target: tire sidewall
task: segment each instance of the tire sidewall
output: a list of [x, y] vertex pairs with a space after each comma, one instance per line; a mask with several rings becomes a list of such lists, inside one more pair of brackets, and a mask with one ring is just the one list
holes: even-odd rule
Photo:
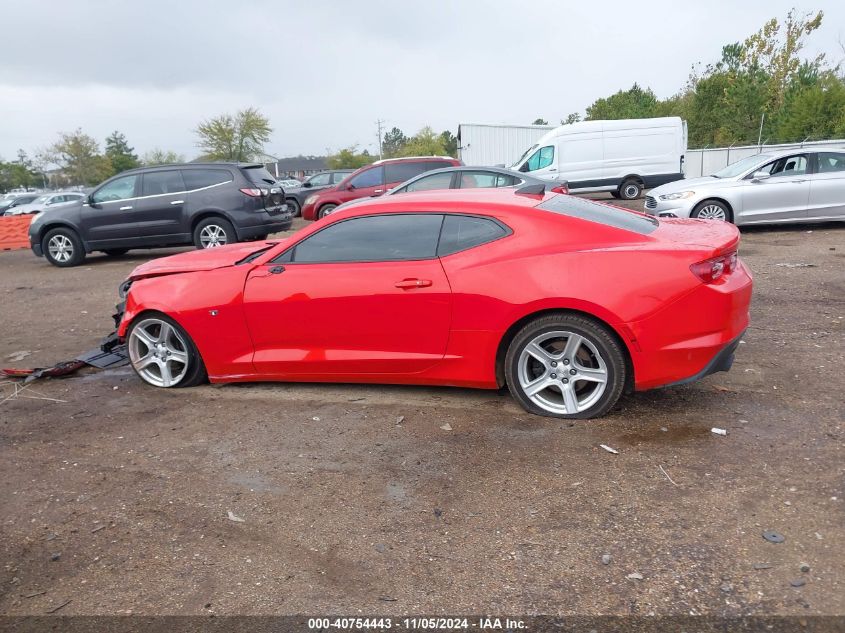
[[723, 211], [725, 215], [725, 222], [733, 223], [733, 216], [731, 210], [722, 201], [709, 199], [701, 202], [697, 205], [695, 207], [690, 215], [691, 218], [695, 219], [699, 219], [699, 212], [706, 206], [714, 205], [720, 207]]
[[[612, 335], [606, 329], [591, 320], [581, 317], [563, 315], [556, 318], [556, 322], [541, 323], [554, 317], [545, 317], [528, 324], [517, 333], [509, 346], [505, 360], [505, 374], [508, 386], [515, 400], [529, 412], [546, 417], [565, 419], [585, 419], [599, 417], [606, 413], [616, 404], [624, 388], [627, 370], [624, 354]], [[608, 375], [606, 388], [599, 401], [588, 409], [572, 414], [560, 414], [547, 411], [534, 403], [523, 393], [519, 384], [518, 365], [522, 350], [530, 341], [542, 334], [560, 330], [566, 330], [582, 336], [594, 344], [602, 357], [607, 368]]]
[[181, 325], [169, 316], [159, 312], [148, 311], [140, 314], [132, 321], [126, 332], [127, 346], [132, 332], [137, 325], [147, 319], [154, 318], [167, 322], [177, 331], [186, 345], [189, 362], [188, 371], [182, 380], [177, 384], [170, 387], [162, 387], [148, 383], [129, 362], [133, 370], [144, 385], [158, 389], [165, 389], [191, 387], [201, 383], [208, 379], [204, 363], [196, 345], [191, 337]]
[[290, 198], [285, 201], [291, 209], [292, 215], [293, 217], [297, 217], [301, 216], [301, 206], [298, 201], [294, 198]]
[[[620, 199], [627, 200], [635, 200], [639, 198], [642, 194], [643, 188], [640, 183], [634, 180], [629, 179], [625, 181], [620, 185], [618, 193]], [[625, 191], [630, 187], [636, 187], [636, 195], [632, 196], [628, 196]]]
[[226, 234], [226, 245], [234, 244], [238, 242], [237, 235], [231, 222], [224, 218], [214, 216], [203, 219], [195, 227], [193, 235], [193, 239], [195, 247], [200, 250], [206, 250], [201, 241], [201, 232], [205, 227], [213, 225], [219, 226]]
[[[53, 229], [47, 232], [42, 240], [42, 251], [48, 262], [57, 267], [72, 267], [80, 264], [85, 258], [85, 251], [81, 240], [76, 232], [71, 229], [62, 227]], [[60, 262], [56, 260], [51, 256], [48, 246], [50, 239], [58, 235], [64, 235], [71, 241], [73, 248], [73, 252], [71, 258], [66, 262]]]
[[318, 217], [321, 219], [332, 212], [336, 209], [338, 205], [332, 204], [327, 204], [319, 209]]

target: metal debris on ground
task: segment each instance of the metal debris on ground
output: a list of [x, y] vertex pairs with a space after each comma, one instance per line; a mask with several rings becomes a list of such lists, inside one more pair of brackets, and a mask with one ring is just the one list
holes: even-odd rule
[[816, 264], [800, 262], [798, 263], [780, 263], [776, 264], [777, 267], [790, 268], [807, 268], [816, 267]]
[[711, 432], [718, 435], [725, 436], [727, 435], [727, 431], [728, 430], [715, 427], [713, 427], [712, 429], [711, 427]]
[[785, 537], [779, 533], [771, 530], [767, 530], [763, 532], [763, 538], [770, 542], [775, 543], [781, 543], [785, 541]]
[[619, 451], [609, 446], [604, 444], [600, 444], [599, 447], [612, 454], [619, 454]]

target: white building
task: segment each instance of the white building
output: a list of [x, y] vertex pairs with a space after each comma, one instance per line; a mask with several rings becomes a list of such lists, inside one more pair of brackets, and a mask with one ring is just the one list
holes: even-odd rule
[[522, 126], [481, 124], [459, 124], [458, 129], [458, 157], [465, 165], [482, 166], [511, 165], [521, 157], [522, 153], [555, 126], [526, 125]]

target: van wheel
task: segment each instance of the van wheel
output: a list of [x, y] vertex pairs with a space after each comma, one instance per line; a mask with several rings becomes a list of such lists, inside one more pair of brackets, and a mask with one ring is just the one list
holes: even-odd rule
[[199, 222], [195, 228], [193, 236], [194, 244], [198, 249], [206, 249], [236, 243], [238, 240], [233, 226], [228, 220], [218, 217], [210, 217]]
[[619, 191], [611, 191], [610, 194], [614, 199], [620, 199], [620, 194], [617, 192]]
[[65, 228], [57, 228], [47, 232], [42, 241], [42, 251], [46, 259], [52, 264], [58, 267], [71, 267], [81, 264], [85, 257], [84, 247], [77, 233], [71, 229]]
[[640, 197], [642, 193], [643, 187], [641, 183], [634, 179], [626, 179], [620, 186], [618, 190], [618, 197], [625, 200], [634, 200]]

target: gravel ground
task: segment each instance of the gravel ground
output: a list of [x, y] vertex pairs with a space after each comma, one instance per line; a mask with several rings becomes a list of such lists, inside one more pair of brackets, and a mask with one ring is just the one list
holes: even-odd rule
[[[744, 230], [741, 254], [756, 276], [751, 325], [732, 370], [691, 385], [630, 395], [605, 419], [568, 423], [527, 415], [504, 393], [439, 388], [297, 385], [208, 386], [171, 392], [144, 387], [129, 369], [81, 373], [74, 378], [40, 381], [15, 398], [11, 383], [0, 389], [0, 537], [0, 614], [43, 614], [67, 602], [60, 614], [510, 613], [609, 614], [845, 614], [845, 492], [843, 330], [845, 319], [845, 226], [824, 225]], [[0, 253], [0, 360], [4, 366], [41, 366], [74, 357], [108, 333], [118, 283], [151, 253], [137, 251], [116, 260], [94, 255], [79, 269], [57, 270], [26, 251]], [[780, 533], [786, 541], [772, 544], [762, 537], [766, 529]], [[727, 436], [712, 434], [711, 427], [727, 428]]]

